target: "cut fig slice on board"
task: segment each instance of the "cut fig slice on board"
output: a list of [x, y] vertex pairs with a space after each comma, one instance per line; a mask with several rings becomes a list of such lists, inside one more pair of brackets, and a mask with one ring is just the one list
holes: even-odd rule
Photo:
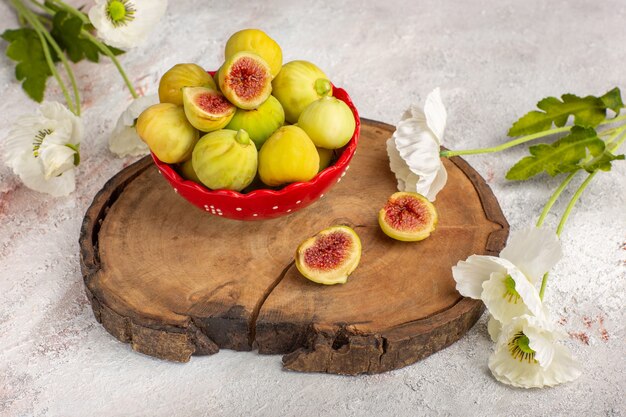
[[417, 193], [401, 192], [397, 192], [390, 197], [385, 205], [379, 212], [379, 225], [385, 234], [394, 239], [402, 241], [419, 241], [427, 238], [435, 229], [437, 224], [438, 218], [437, 212], [433, 204], [425, 197]]
[[296, 267], [304, 277], [314, 282], [327, 285], [342, 284], [347, 282], [348, 276], [355, 270], [359, 263], [361, 255], [361, 241], [354, 230], [346, 226], [334, 226], [321, 231], [316, 235], [304, 241], [297, 249], [295, 260]]

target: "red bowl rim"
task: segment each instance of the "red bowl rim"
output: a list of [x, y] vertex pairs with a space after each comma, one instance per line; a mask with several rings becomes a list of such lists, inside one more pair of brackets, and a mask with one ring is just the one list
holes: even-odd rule
[[326, 178], [338, 175], [337, 171], [344, 170], [356, 151], [360, 129], [360, 120], [357, 109], [346, 91], [333, 85], [333, 95], [346, 103], [353, 113], [355, 120], [355, 129], [352, 137], [335, 163], [318, 173], [315, 177], [308, 181], [291, 183], [283, 188], [276, 190], [263, 188], [244, 193], [232, 190], [211, 190], [193, 181], [185, 179], [179, 175], [177, 171], [169, 164], [162, 162], [152, 151], [151, 153], [153, 160], [163, 174], [177, 183], [183, 184], [205, 194], [215, 196], [222, 196], [236, 199], [259, 198], [267, 196], [278, 196], [287, 194], [292, 190], [306, 186], [315, 186], [319, 183], [325, 182]]

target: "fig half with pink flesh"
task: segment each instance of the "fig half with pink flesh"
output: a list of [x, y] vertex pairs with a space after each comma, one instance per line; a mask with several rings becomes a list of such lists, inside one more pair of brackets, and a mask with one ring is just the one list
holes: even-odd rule
[[272, 74], [269, 65], [259, 56], [251, 52], [244, 51], [236, 53], [227, 59], [218, 72], [218, 83], [221, 91], [231, 103], [242, 109], [249, 110], [258, 108], [270, 96], [272, 89]]
[[435, 230], [438, 220], [437, 212], [433, 204], [425, 197], [417, 193], [403, 192], [397, 192], [390, 197], [385, 205], [379, 212], [379, 224], [383, 232], [391, 238], [402, 241], [419, 241], [427, 238]]
[[213, 89], [204, 87], [185, 87], [183, 90], [183, 102], [185, 115], [191, 124], [197, 129], [204, 132], [209, 132], [221, 129], [229, 123], [235, 114], [236, 108], [219, 92]]
[[301, 243], [296, 252], [295, 263], [297, 268], [303, 276], [314, 282], [327, 285], [342, 284], [346, 282], [349, 276], [359, 264], [361, 256], [361, 242], [355, 231], [347, 226], [333, 226], [322, 231]]

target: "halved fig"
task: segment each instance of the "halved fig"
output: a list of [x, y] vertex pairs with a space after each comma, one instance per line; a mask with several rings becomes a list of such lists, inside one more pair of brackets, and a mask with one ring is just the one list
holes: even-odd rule
[[235, 113], [236, 109], [221, 93], [210, 88], [202, 87], [185, 87], [183, 90], [183, 102], [185, 114], [190, 123], [196, 128], [204, 132], [209, 132], [221, 129], [229, 123]]
[[380, 210], [378, 218], [380, 227], [385, 234], [394, 239], [402, 241], [419, 241], [427, 238], [436, 228], [438, 217], [435, 207], [427, 198], [417, 193], [403, 192], [397, 192], [390, 197], [384, 207]]
[[297, 268], [303, 276], [314, 282], [327, 285], [342, 284], [346, 282], [349, 275], [355, 270], [359, 263], [361, 255], [361, 243], [359, 237], [353, 229], [347, 226], [333, 226], [321, 231], [316, 235], [302, 242], [296, 251], [295, 262]]
[[270, 96], [272, 89], [272, 74], [269, 65], [259, 56], [251, 52], [244, 51], [236, 53], [226, 60], [220, 69], [218, 77], [220, 90], [230, 102], [242, 109], [248, 110], [257, 108]]

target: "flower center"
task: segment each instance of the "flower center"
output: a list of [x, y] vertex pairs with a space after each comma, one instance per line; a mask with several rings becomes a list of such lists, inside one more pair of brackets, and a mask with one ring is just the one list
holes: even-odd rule
[[530, 364], [531, 363], [536, 363], [538, 362], [534, 359], [535, 355], [535, 351], [529, 346], [529, 338], [521, 331], [516, 333], [513, 338], [509, 341], [508, 346], [509, 351], [512, 357], [520, 361], [521, 362], [526, 361]]
[[38, 158], [39, 154], [39, 150], [46, 136], [47, 136], [53, 133], [53, 130], [49, 129], [40, 129], [35, 136], [33, 143], [33, 156]]
[[128, 0], [110, 0], [107, 4], [106, 8], [106, 12], [109, 19], [112, 24], [116, 27], [125, 25], [134, 19], [136, 10], [133, 4]]
[[505, 298], [507, 298], [509, 303], [516, 304], [519, 300], [521, 296], [515, 289], [515, 282], [511, 275], [507, 275], [504, 280], [505, 288], [505, 292], [503, 296]]

